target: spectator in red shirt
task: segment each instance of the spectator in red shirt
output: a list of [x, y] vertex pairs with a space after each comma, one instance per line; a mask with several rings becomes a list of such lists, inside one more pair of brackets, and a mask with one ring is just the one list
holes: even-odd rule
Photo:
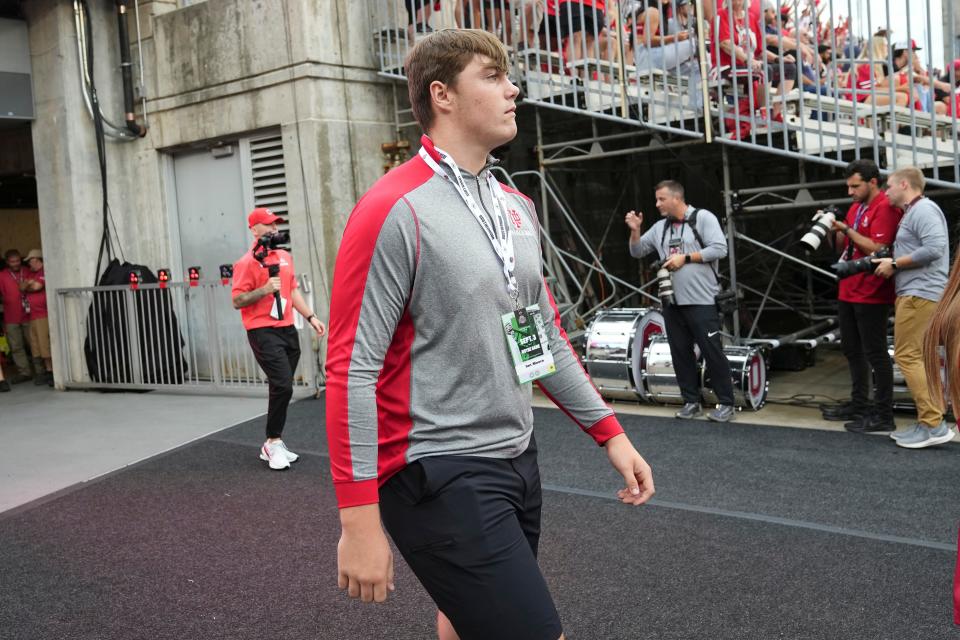
[[[843, 426], [850, 431], [860, 433], [896, 430], [893, 415], [893, 369], [888, 351], [887, 334], [888, 320], [895, 297], [894, 282], [877, 276], [871, 270], [841, 279], [839, 283], [838, 316], [844, 354], [848, 362], [852, 386], [850, 402], [824, 409], [824, 418], [849, 421]], [[847, 187], [853, 202], [844, 220], [835, 220], [833, 227], [843, 245], [841, 261], [856, 260], [892, 245], [903, 213], [891, 204], [879, 183], [880, 174], [877, 165], [872, 160], [857, 160], [847, 166], [845, 172]], [[868, 397], [872, 386], [875, 390], [872, 402]]]
[[[852, 90], [843, 97], [859, 102], [871, 101], [878, 106], [887, 106], [891, 104], [890, 88], [891, 78], [887, 63], [889, 48], [888, 38], [884, 35], [875, 35], [864, 49], [850, 73], [847, 86]], [[899, 80], [895, 79], [896, 83], [893, 95], [893, 100], [897, 106], [906, 106], [909, 101], [909, 94], [896, 90], [899, 85]]]
[[34, 382], [38, 386], [46, 384], [52, 387], [54, 382], [51, 352], [49, 327], [45, 280], [42, 252], [38, 249], [33, 249], [26, 255], [26, 262], [29, 269], [25, 276], [26, 284], [24, 289], [30, 309], [30, 314], [28, 324], [28, 336], [31, 354], [34, 360], [35, 375]]
[[251, 249], [235, 265], [232, 291], [233, 307], [241, 310], [241, 316], [253, 353], [269, 381], [269, 398], [266, 428], [266, 441], [261, 449], [260, 458], [268, 462], [271, 469], [280, 470], [289, 468], [291, 462], [296, 462], [300, 456], [288, 450], [282, 439], [287, 410], [293, 391], [293, 375], [299, 360], [300, 352], [298, 332], [294, 326], [293, 309], [300, 313], [314, 329], [318, 337], [325, 335], [326, 327], [309, 308], [301, 294], [296, 280], [292, 256], [288, 252], [278, 249], [265, 249], [255, 257], [254, 252], [260, 250], [260, 238], [277, 233], [277, 224], [283, 221], [267, 208], [255, 208], [247, 218], [255, 241]]
[[13, 359], [18, 371], [10, 380], [13, 385], [29, 380], [33, 377], [25, 346], [27, 342], [29, 314], [28, 301], [24, 289], [26, 285], [26, 271], [23, 267], [21, 254], [14, 248], [5, 253], [6, 269], [0, 271], [0, 299], [3, 305], [4, 330]]

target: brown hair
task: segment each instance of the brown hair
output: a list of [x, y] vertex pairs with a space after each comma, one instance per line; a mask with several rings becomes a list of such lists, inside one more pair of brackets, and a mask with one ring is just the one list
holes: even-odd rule
[[683, 200], [685, 196], [685, 190], [682, 184], [674, 180], [664, 180], [655, 185], [655, 192], [661, 189], [666, 189], [679, 199]]
[[941, 408], [944, 391], [941, 379], [941, 363], [940, 346], [944, 346], [945, 356], [945, 368], [947, 372], [947, 393], [955, 411], [960, 407], [960, 253], [953, 263], [949, 278], [942, 296], [936, 307], [924, 336], [923, 345], [923, 357], [928, 389], [932, 400]]
[[414, 117], [426, 133], [433, 126], [434, 116], [430, 86], [436, 81], [454, 87], [459, 75], [476, 55], [487, 56], [498, 70], [505, 73], [508, 69], [508, 61], [505, 46], [492, 34], [483, 30], [469, 29], [445, 29], [427, 35], [418, 41], [408, 54], [404, 64], [408, 82], [409, 97]]
[[909, 166], [896, 170], [890, 174], [890, 179], [894, 181], [905, 181], [909, 184], [911, 188], [922, 193], [925, 187], [925, 178], [921, 170], [915, 167]]

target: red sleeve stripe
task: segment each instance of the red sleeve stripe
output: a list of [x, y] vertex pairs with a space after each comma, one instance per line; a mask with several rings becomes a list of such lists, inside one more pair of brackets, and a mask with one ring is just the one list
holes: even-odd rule
[[[543, 385], [538, 382], [539, 387], [556, 406], [562, 410], [583, 430], [593, 437], [596, 442], [601, 445], [610, 438], [624, 431], [613, 414], [602, 419], [593, 425], [585, 426], [579, 421], [555, 398], [549, 393]], [[602, 397], [583, 367], [564, 330], [560, 321], [560, 315], [554, 298], [545, 280], [543, 284], [551, 307], [554, 313], [554, 324], [570, 352], [574, 360], [581, 369], [594, 391], [602, 402]], [[594, 429], [599, 427], [601, 429], [595, 433]], [[615, 428], [610, 424], [611, 418]]]
[[[381, 227], [395, 204], [408, 192], [423, 184], [433, 177], [433, 171], [417, 156], [387, 174], [358, 202], [347, 223], [337, 257], [330, 303], [330, 318], [328, 336], [326, 403], [326, 423], [332, 476], [336, 485], [355, 482], [350, 444], [348, 377], [366, 282]], [[368, 503], [377, 501], [375, 480], [372, 493], [369, 482], [360, 480], [354, 488], [338, 487], [337, 492], [349, 500], [362, 499]]]

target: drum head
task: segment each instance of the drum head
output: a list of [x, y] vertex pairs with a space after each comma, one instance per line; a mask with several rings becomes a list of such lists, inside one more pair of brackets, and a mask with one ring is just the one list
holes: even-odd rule
[[744, 395], [745, 402], [751, 409], [756, 410], [760, 409], [765, 402], [768, 390], [767, 373], [766, 363], [759, 349], [751, 349], [745, 361], [745, 370], [747, 384]]

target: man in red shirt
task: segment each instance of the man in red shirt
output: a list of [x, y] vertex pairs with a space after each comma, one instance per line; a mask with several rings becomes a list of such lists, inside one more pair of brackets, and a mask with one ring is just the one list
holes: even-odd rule
[[23, 267], [21, 254], [15, 249], [6, 251], [5, 258], [7, 268], [0, 271], [0, 299], [3, 305], [4, 330], [18, 373], [10, 378], [10, 383], [16, 384], [32, 379], [30, 362], [25, 349], [28, 332], [29, 310], [27, 298], [24, 289], [26, 285], [26, 271]]
[[28, 339], [36, 373], [34, 380], [35, 385], [47, 384], [52, 387], [54, 382], [50, 343], [48, 315], [42, 252], [38, 249], [33, 249], [27, 254], [26, 259], [28, 269], [24, 278], [26, 282], [24, 290], [30, 309], [30, 314], [28, 324]]
[[[848, 361], [852, 383], [851, 400], [843, 404], [824, 408], [824, 417], [829, 420], [849, 420], [844, 426], [849, 431], [861, 433], [896, 430], [893, 415], [893, 378], [892, 363], [888, 353], [887, 330], [890, 311], [895, 298], [894, 281], [875, 276], [872, 269], [839, 280], [838, 316], [844, 354]], [[854, 201], [844, 221], [836, 221], [832, 228], [844, 237], [842, 260], [855, 260], [874, 253], [883, 247], [892, 245], [903, 213], [891, 204], [879, 184], [879, 169], [872, 160], [858, 160], [849, 164], [845, 171], [848, 192]], [[871, 382], [875, 383], [873, 401], [869, 397]]]
[[326, 327], [309, 308], [299, 291], [291, 255], [287, 251], [262, 246], [261, 239], [277, 233], [277, 224], [283, 221], [267, 208], [256, 208], [248, 215], [248, 224], [255, 240], [250, 251], [235, 263], [232, 296], [234, 308], [241, 310], [241, 317], [253, 352], [269, 383], [269, 398], [266, 428], [266, 441], [261, 449], [260, 458], [268, 462], [271, 469], [283, 470], [298, 460], [298, 455], [290, 451], [281, 439], [288, 406], [293, 394], [293, 375], [299, 360], [300, 352], [298, 332], [294, 326], [293, 309], [300, 313], [314, 329], [318, 337], [325, 335]]

